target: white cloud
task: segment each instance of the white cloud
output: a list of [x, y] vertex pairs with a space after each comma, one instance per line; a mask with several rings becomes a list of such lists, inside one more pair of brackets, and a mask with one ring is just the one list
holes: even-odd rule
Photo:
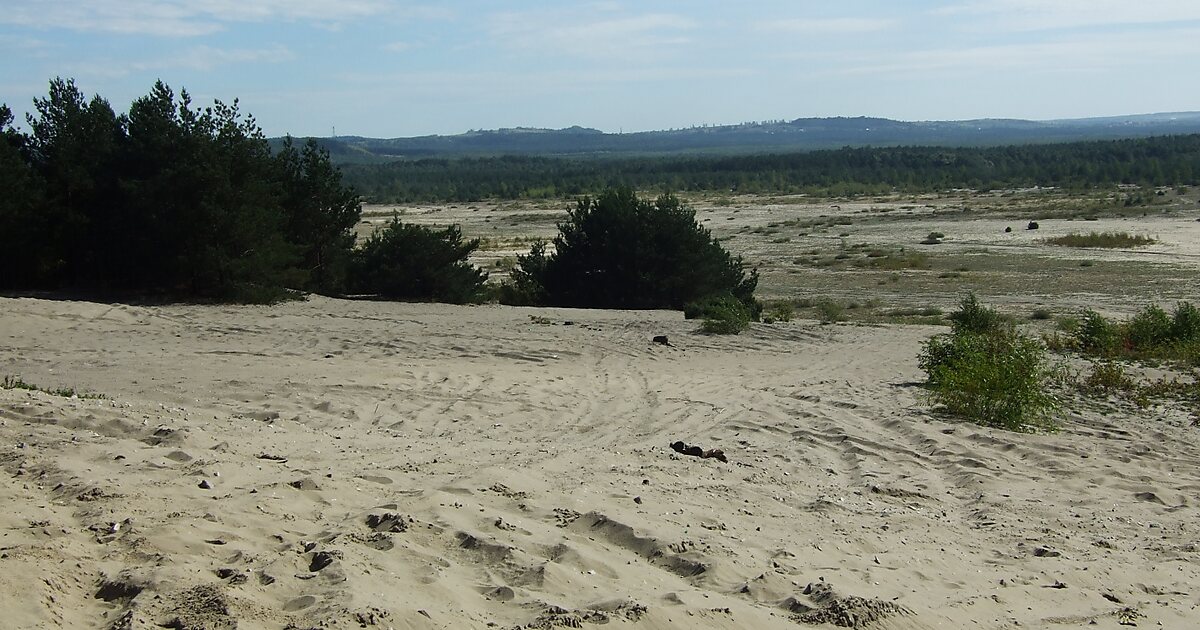
[[1101, 26], [1163, 24], [1200, 21], [1200, 3], [1193, 0], [972, 0], [967, 2], [943, 7], [934, 11], [936, 15], [982, 17], [988, 20], [979, 28], [1025, 31], [1077, 28]]
[[1090, 34], [1044, 42], [917, 50], [898, 54], [886, 61], [860, 60], [832, 70], [840, 74], [883, 74], [902, 77], [913, 75], [927, 76], [931, 73], [966, 73], [976, 77], [1015, 71], [1042, 74], [1087, 72], [1112, 74], [1115, 79], [1139, 65], [1200, 56], [1200, 29], [1189, 28], [1142, 33], [1114, 34]]
[[415, 7], [389, 0], [31, 0], [0, 11], [0, 23], [43, 29], [63, 28], [77, 31], [151, 35], [169, 37], [187, 37], [204, 35], [220, 31], [230, 22], [303, 21], [329, 25], [337, 25], [351, 20], [392, 13], [402, 17], [419, 17], [443, 15], [446, 10]]
[[502, 45], [511, 48], [588, 57], [628, 58], [645, 54], [654, 49], [667, 49], [689, 43], [688, 31], [698, 27], [693, 19], [681, 15], [658, 13], [613, 17], [609, 8], [601, 15], [583, 15], [577, 12], [539, 13], [504, 13], [492, 17], [491, 34]]
[[117, 63], [101, 61], [91, 61], [74, 64], [70, 69], [72, 74], [82, 79], [116, 79], [139, 73], [183, 69], [204, 72], [208, 72], [223, 66], [248, 63], [280, 63], [294, 59], [294, 53], [283, 45], [259, 49], [219, 49], [207, 46], [196, 46], [177, 54], [151, 60], [128, 63]]
[[808, 35], [839, 35], [885, 31], [891, 28], [896, 24], [893, 20], [868, 18], [841, 18], [807, 19], [785, 19], [759, 22], [756, 26], [756, 30]]

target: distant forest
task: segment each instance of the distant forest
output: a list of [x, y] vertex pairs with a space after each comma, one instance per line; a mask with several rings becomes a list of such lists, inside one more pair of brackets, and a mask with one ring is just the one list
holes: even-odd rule
[[960, 188], [981, 190], [1038, 185], [1080, 189], [1119, 184], [1166, 185], [1195, 184], [1200, 177], [1200, 134], [1120, 140], [978, 148], [917, 147], [851, 148], [800, 153], [716, 156], [551, 158], [530, 156], [410, 160], [379, 164], [342, 164], [344, 180], [369, 202], [426, 202], [559, 197], [589, 194], [611, 187], [628, 186], [641, 190], [702, 191], [785, 194], [804, 193], [839, 196], [888, 192], [922, 192]]

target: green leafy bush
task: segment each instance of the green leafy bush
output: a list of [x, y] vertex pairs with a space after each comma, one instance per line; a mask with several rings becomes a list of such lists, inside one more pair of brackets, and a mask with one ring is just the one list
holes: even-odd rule
[[1050, 366], [1045, 348], [1035, 340], [1017, 333], [1004, 316], [980, 303], [972, 292], [961, 300], [959, 309], [946, 317], [951, 320], [952, 332], [927, 339], [917, 364], [927, 374], [930, 401], [954, 414], [964, 416], [979, 424], [1019, 431], [1053, 430], [1057, 427], [1051, 415], [1058, 404], [1048, 390], [1059, 371]]
[[639, 198], [630, 188], [607, 190], [596, 198], [582, 198], [559, 228], [552, 255], [537, 249], [518, 261], [520, 271], [514, 270], [514, 296], [532, 299], [547, 305], [592, 308], [619, 308], [638, 309], [667, 308], [680, 309], [691, 302], [727, 295], [739, 300], [756, 320], [762, 308], [753, 295], [758, 280], [757, 271], [747, 272], [743, 260], [728, 253], [695, 218], [695, 213], [670, 194], [652, 201]]
[[1097, 312], [1088, 310], [1083, 313], [1075, 330], [1074, 335], [1081, 350], [1088, 353], [1104, 355], [1110, 353], [1117, 347], [1119, 340], [1119, 331], [1114, 325]]
[[482, 297], [486, 275], [466, 260], [478, 246], [478, 240], [464, 241], [457, 225], [438, 230], [422, 226], [405, 224], [395, 217], [383, 228], [375, 231], [355, 250], [350, 269], [350, 286], [355, 292], [397, 299], [429, 300], [453, 303], [478, 302]]
[[1185, 343], [1200, 342], [1200, 309], [1188, 302], [1182, 302], [1177, 305], [1172, 318], [1171, 336], [1175, 339]]
[[953, 334], [962, 334], [966, 333], [977, 334], [997, 332], [1006, 326], [1007, 321], [1004, 316], [993, 309], [980, 304], [975, 294], [971, 291], [960, 302], [959, 309], [946, 316], [951, 322]]
[[1124, 337], [1131, 349], [1147, 349], [1167, 343], [1172, 340], [1172, 331], [1173, 323], [1171, 317], [1162, 309], [1156, 305], [1150, 305], [1137, 313], [1125, 326]]
[[1086, 354], [1107, 357], [1121, 356], [1134, 359], [1163, 359], [1179, 361], [1191, 365], [1200, 365], [1200, 312], [1190, 302], [1182, 302], [1177, 305], [1173, 314], [1169, 315], [1161, 308], [1156, 305], [1147, 306], [1125, 322], [1111, 322], [1093, 311], [1086, 311], [1073, 334], [1079, 349]]
[[707, 301], [702, 307], [703, 321], [701, 328], [703, 332], [711, 334], [737, 334], [748, 328], [751, 320], [750, 313], [742, 302], [731, 296], [724, 296]]
[[928, 340], [918, 363], [928, 376], [930, 401], [951, 413], [965, 417], [979, 424], [1017, 431], [1054, 430], [1058, 427], [1052, 415], [1058, 404], [1048, 389], [1057, 372], [1048, 363], [1045, 349], [1034, 340], [1007, 329], [985, 333], [960, 332], [936, 336]]
[[509, 281], [500, 285], [498, 292], [499, 301], [504, 304], [520, 306], [530, 306], [542, 304], [546, 302], [545, 290], [541, 283], [541, 279], [544, 275], [548, 258], [545, 251], [547, 244], [543, 241], [538, 241], [533, 244], [529, 253], [524, 255], [518, 255], [514, 266], [510, 271]]

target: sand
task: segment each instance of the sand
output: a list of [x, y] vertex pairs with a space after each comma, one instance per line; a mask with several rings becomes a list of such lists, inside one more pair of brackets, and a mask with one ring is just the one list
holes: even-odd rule
[[[1020, 435], [940, 418], [923, 405], [916, 359], [922, 340], [943, 329], [919, 326], [823, 326], [808, 320], [754, 327], [738, 337], [706, 337], [677, 313], [560, 310], [351, 302], [322, 298], [272, 307], [136, 306], [0, 297], [0, 372], [45, 387], [72, 387], [104, 397], [72, 398], [16, 389], [0, 390], [0, 624], [5, 628], [589, 628], [802, 628], [813, 627], [930, 628], [1195, 627], [1200, 620], [1200, 432], [1179, 409], [1138, 409], [1102, 401], [1069, 405], [1058, 435]], [[724, 452], [729, 462], [680, 455], [668, 446], [677, 440]], [[671, 347], [650, 342], [654, 335], [669, 335]]]

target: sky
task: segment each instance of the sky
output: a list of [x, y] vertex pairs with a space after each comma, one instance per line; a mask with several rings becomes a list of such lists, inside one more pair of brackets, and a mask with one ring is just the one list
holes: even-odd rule
[[587, 2], [508, 0], [0, 0], [0, 99], [22, 118], [53, 77], [73, 78], [84, 93], [102, 95], [120, 112], [160, 79], [178, 91], [185, 87], [197, 104], [238, 99], [269, 135], [401, 137], [509, 127], [558, 128], [577, 125], [613, 132], [663, 129], [816, 116], [877, 116], [905, 120], [996, 118], [1046, 119], [1200, 110], [1200, 83], [1194, 69], [1200, 54], [1200, 0], [724, 0]]

